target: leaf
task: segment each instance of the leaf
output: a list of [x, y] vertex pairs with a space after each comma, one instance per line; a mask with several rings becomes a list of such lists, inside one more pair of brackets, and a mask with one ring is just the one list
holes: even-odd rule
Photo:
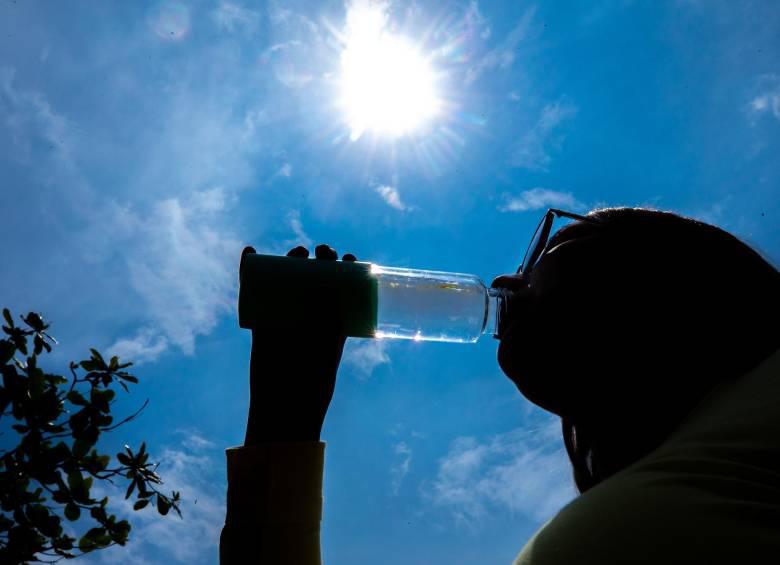
[[31, 327], [34, 331], [39, 332], [44, 331], [47, 327], [42, 318], [39, 314], [33, 312], [29, 312], [27, 316], [23, 319], [27, 325]]
[[144, 508], [148, 505], [149, 501], [149, 499], [143, 499], [139, 500], [134, 504], [133, 509], [136, 511], [140, 510]]
[[136, 485], [136, 479], [133, 479], [130, 484], [126, 492], [125, 499], [128, 499], [131, 495]]
[[88, 438], [80, 438], [73, 441], [72, 452], [75, 457], [79, 459], [83, 458], [94, 444], [90, 442]]
[[102, 356], [96, 349], [90, 347], [90, 351], [92, 355], [92, 359], [98, 362], [101, 369], [106, 369], [108, 368]]
[[110, 462], [110, 457], [107, 455], [103, 455], [101, 456], [97, 456], [96, 459], [96, 463], [99, 468], [101, 471], [107, 468]]
[[138, 378], [130, 374], [126, 373], [118, 373], [117, 376], [118, 377], [122, 379], [133, 383], [137, 383], [139, 382]]
[[123, 453], [119, 452], [121, 453], [117, 453], [117, 458], [122, 465], [128, 466], [132, 463], [129, 457]]
[[69, 489], [72, 491], [80, 488], [83, 483], [83, 478], [80, 471], [76, 470], [68, 474], [67, 479]]
[[68, 380], [60, 375], [57, 375], [47, 374], [46, 377], [49, 382], [53, 385], [67, 384]]
[[71, 502], [66, 505], [64, 512], [65, 516], [69, 521], [73, 521], [77, 520], [80, 516], [80, 508], [74, 503]]
[[90, 510], [90, 515], [96, 520], [102, 523], [106, 521], [107, 519], [105, 507], [101, 505], [97, 507], [92, 507]]
[[163, 516], [167, 515], [170, 509], [170, 502], [162, 495], [158, 494], [157, 499], [157, 507], [159, 514]]
[[91, 360], [81, 360], [83, 361], [79, 362], [79, 366], [83, 369], [87, 371], [94, 371], [98, 369], [99, 367], [95, 361]]
[[120, 545], [125, 545], [131, 528], [130, 524], [126, 520], [122, 520], [115, 525], [111, 530], [111, 537], [113, 541]]
[[34, 351], [35, 355], [40, 355], [44, 349], [45, 341], [41, 338], [39, 334], [36, 334], [33, 341], [34, 345]]
[[79, 540], [78, 545], [79, 549], [84, 552], [92, 551], [92, 550], [107, 546], [111, 541], [105, 528], [92, 528]]
[[67, 400], [71, 402], [72, 404], [80, 406], [86, 406], [88, 403], [81, 393], [75, 390], [71, 390], [66, 396]]
[[13, 358], [14, 353], [16, 349], [12, 342], [7, 340], [0, 340], [0, 365], [4, 365]]
[[3, 316], [6, 322], [10, 328], [14, 327], [13, 319], [10, 312], [8, 308], [4, 308], [3, 311]]

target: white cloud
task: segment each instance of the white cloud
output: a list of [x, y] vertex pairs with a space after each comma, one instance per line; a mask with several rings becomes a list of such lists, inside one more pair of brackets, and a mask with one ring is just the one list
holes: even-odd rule
[[212, 17], [218, 28], [225, 31], [232, 33], [239, 29], [243, 29], [245, 33], [252, 33], [257, 30], [258, 25], [260, 18], [259, 14], [251, 10], [230, 2], [221, 2], [219, 6], [212, 13]]
[[277, 79], [285, 86], [292, 89], [298, 89], [302, 88], [314, 80], [315, 76], [311, 73], [299, 71], [295, 64], [289, 63], [281, 63], [275, 66], [275, 74]]
[[393, 446], [394, 453], [398, 459], [398, 463], [392, 466], [390, 471], [391, 479], [391, 491], [394, 497], [398, 495], [402, 482], [410, 470], [412, 459], [412, 450], [403, 440]]
[[216, 444], [201, 435], [197, 431], [189, 430], [179, 430], [176, 432], [183, 436], [182, 445], [189, 450], [193, 452], [199, 452], [210, 449], [216, 448]]
[[285, 31], [297, 31], [301, 29], [314, 36], [318, 36], [320, 28], [318, 24], [303, 14], [281, 6], [280, 2], [272, 0], [269, 4], [268, 11], [271, 22], [278, 27], [285, 27]]
[[764, 87], [761, 93], [754, 97], [749, 104], [749, 111], [753, 116], [769, 114], [780, 121], [780, 77], [773, 75], [762, 77], [762, 83]]
[[548, 519], [575, 495], [568, 459], [561, 445], [559, 421], [555, 418], [534, 429], [520, 428], [494, 436], [483, 442], [471, 437], [460, 437], [453, 441], [446, 456], [440, 460], [436, 479], [424, 487], [423, 494], [432, 505], [448, 510], [457, 523], [472, 527], [497, 510], [519, 513], [540, 523]]
[[72, 152], [74, 141], [73, 125], [61, 114], [54, 110], [45, 96], [41, 92], [20, 90], [15, 84], [16, 70], [8, 67], [0, 67], [0, 109], [6, 134], [10, 136], [16, 150], [15, 157], [25, 162], [31, 162], [34, 148], [38, 143], [44, 145], [50, 150], [46, 152], [58, 166], [59, 170], [65, 169], [72, 174], [75, 169]]
[[[497, 47], [492, 49], [467, 70], [465, 78], [466, 84], [471, 84], [481, 76], [485, 71], [508, 68], [513, 64], [518, 46], [526, 37], [534, 18], [536, 9], [532, 7], [527, 9], [519, 21]], [[467, 16], [471, 13], [471, 17], [480, 17], [478, 9], [474, 12], [477, 3], [472, 3]], [[483, 22], [482, 38], [487, 39], [490, 35], [490, 28], [485, 27]]]
[[286, 178], [290, 178], [292, 174], [292, 166], [288, 163], [284, 163], [277, 172], [277, 176], [280, 176]]
[[154, 361], [168, 348], [168, 341], [166, 337], [157, 333], [154, 329], [147, 327], [139, 329], [132, 338], [121, 338], [115, 341], [108, 349], [109, 354], [118, 356], [122, 361], [131, 361], [136, 364], [140, 364], [145, 362]]
[[504, 204], [497, 208], [503, 212], [520, 212], [551, 208], [563, 208], [572, 211], [580, 210], [585, 207], [584, 204], [577, 200], [571, 192], [562, 192], [538, 187], [522, 192], [516, 196], [507, 196]]
[[395, 187], [388, 185], [380, 185], [375, 188], [376, 191], [388, 205], [400, 211], [409, 211], [411, 208], [402, 201], [400, 193]]
[[491, 36], [492, 31], [488, 21], [481, 12], [477, 0], [472, 0], [467, 9], [464, 18], [464, 23], [468, 28], [478, 30], [481, 39], [486, 40]]
[[269, 18], [273, 25], [271, 28], [270, 45], [263, 53], [261, 58], [265, 63], [269, 63], [277, 80], [286, 87], [292, 89], [300, 89], [310, 84], [323, 74], [332, 61], [333, 51], [333, 35], [330, 27], [324, 26], [327, 32], [322, 33], [318, 24], [303, 14], [281, 6], [275, 2], [270, 2], [268, 9]]
[[548, 146], [556, 149], [560, 147], [563, 137], [555, 132], [562, 123], [577, 114], [577, 108], [571, 104], [560, 101], [545, 106], [536, 124], [524, 135], [518, 141], [514, 146], [510, 160], [510, 164], [515, 167], [545, 171], [550, 164], [551, 158], [548, 152]]
[[358, 377], [364, 379], [369, 378], [375, 369], [379, 366], [390, 362], [390, 358], [386, 350], [386, 341], [379, 339], [349, 339], [346, 344], [342, 364], [351, 368], [357, 373]]
[[295, 236], [287, 240], [282, 241], [278, 250], [279, 253], [285, 253], [294, 247], [301, 246], [305, 247], [312, 251], [313, 240], [309, 237], [304, 228], [301, 219], [300, 211], [296, 210], [292, 210], [287, 215], [287, 221], [290, 229]]
[[223, 214], [226, 207], [226, 198], [223, 189], [217, 188], [193, 193], [187, 199], [171, 198], [160, 201], [145, 213], [139, 213], [128, 207], [114, 205], [109, 213], [110, 221], [93, 228], [86, 239], [94, 243], [99, 241], [109, 249], [123, 249], [128, 282], [145, 306], [140, 316], [144, 329], [132, 338], [120, 338], [113, 347], [123, 347], [126, 353], [135, 353], [150, 360], [161, 353], [167, 344], [173, 344], [189, 355], [193, 352], [196, 336], [208, 334], [216, 325], [219, 317], [233, 310], [236, 292], [236, 264], [240, 249], [240, 243], [231, 233]]
[[270, 60], [273, 55], [277, 52], [296, 47], [300, 47], [302, 44], [302, 42], [298, 40], [292, 40], [273, 44], [264, 50], [262, 57], [261, 55], [262, 60], [266, 61]]

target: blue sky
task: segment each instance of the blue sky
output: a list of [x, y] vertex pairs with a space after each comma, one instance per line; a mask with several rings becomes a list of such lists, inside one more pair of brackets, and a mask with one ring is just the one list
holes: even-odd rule
[[[138, 514], [131, 546], [90, 558], [93, 563], [214, 563], [224, 509], [224, 448], [242, 440], [247, 402], [249, 336], [236, 325], [236, 260], [244, 244], [280, 254], [293, 245], [324, 242], [378, 264], [473, 272], [487, 280], [516, 268], [538, 219], [549, 205], [580, 211], [604, 205], [641, 205], [673, 210], [721, 225], [757, 247], [776, 264], [780, 254], [778, 182], [780, 178], [780, 11], [774, 3], [691, 0], [610, 2], [268, 2], [7, 2], [0, 5], [0, 234], [4, 247], [0, 293], [4, 306], [44, 312], [62, 344], [51, 364], [81, 357], [90, 345], [136, 359], [141, 384], [115, 408], [130, 411], [147, 396], [151, 402], [142, 419], [118, 432], [106, 449], [145, 439], [164, 462], [161, 472], [185, 497], [183, 522]], [[322, 544], [326, 563], [351, 564], [508, 563], [536, 528], [574, 494], [555, 421], [523, 400], [495, 364], [495, 341], [485, 338], [475, 346], [356, 340], [348, 344], [323, 436], [328, 443]], [[425, 59], [434, 75], [438, 111], [418, 127], [402, 133], [356, 132], [340, 102], [341, 58], [349, 42], [349, 15], [360, 9], [375, 10], [387, 35], [406, 38]]]

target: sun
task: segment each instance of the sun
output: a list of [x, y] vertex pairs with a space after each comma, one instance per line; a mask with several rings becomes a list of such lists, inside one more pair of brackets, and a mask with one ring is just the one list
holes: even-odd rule
[[348, 16], [344, 48], [341, 54], [341, 73], [339, 85], [339, 103], [346, 116], [351, 132], [351, 138], [356, 141], [366, 130], [388, 135], [399, 136], [410, 132], [438, 114], [442, 105], [436, 90], [436, 77], [429, 61], [412, 42], [403, 37], [386, 31], [386, 16], [381, 8], [368, 5], [351, 10]]

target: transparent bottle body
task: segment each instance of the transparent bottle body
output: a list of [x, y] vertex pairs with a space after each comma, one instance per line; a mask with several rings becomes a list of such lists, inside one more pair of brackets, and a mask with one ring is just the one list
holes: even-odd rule
[[377, 292], [377, 312], [375, 337], [462, 343], [474, 343], [485, 333], [494, 335], [504, 300], [503, 291], [488, 288], [479, 277], [469, 274], [386, 267], [371, 265], [371, 276], [376, 278]]

